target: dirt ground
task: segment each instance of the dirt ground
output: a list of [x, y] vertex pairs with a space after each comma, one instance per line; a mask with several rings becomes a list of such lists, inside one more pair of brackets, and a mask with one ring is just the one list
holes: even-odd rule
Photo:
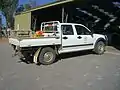
[[61, 55], [61, 60], [51, 65], [46, 66], [42, 65], [28, 64], [24, 62], [23, 62], [16, 56], [17, 57], [12, 57], [13, 50], [12, 50], [11, 46], [7, 43], [7, 39], [4, 39], [0, 40], [0, 90], [120, 90], [120, 50], [118, 50], [113, 47], [107, 47], [107, 51], [102, 55], [96, 55], [92, 53], [88, 52], [78, 52], [69, 54], [65, 54]]
[[7, 42], [8, 42], [8, 38], [0, 38], [0, 43]]

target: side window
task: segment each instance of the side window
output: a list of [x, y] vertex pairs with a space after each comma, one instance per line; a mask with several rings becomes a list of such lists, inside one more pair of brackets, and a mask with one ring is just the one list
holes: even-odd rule
[[65, 35], [74, 35], [74, 34], [73, 30], [72, 25], [62, 25], [61, 28], [64, 36]]
[[84, 34], [83, 29], [81, 26], [77, 25], [75, 25], [76, 31], [78, 36], [79, 35], [83, 35]]
[[85, 27], [77, 25], [75, 25], [76, 30], [78, 35], [90, 35], [90, 33]]

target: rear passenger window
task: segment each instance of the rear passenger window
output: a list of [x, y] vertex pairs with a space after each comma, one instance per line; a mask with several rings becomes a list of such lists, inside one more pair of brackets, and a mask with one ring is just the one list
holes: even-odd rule
[[61, 28], [64, 36], [65, 35], [74, 35], [74, 34], [73, 30], [72, 25], [62, 25]]

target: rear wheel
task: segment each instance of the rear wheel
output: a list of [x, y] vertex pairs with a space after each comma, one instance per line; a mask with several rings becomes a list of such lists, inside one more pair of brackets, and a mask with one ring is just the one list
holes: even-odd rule
[[105, 50], [105, 43], [103, 41], [99, 41], [95, 46], [94, 51], [96, 54], [100, 55], [104, 54]]
[[40, 53], [39, 56], [39, 62], [44, 65], [49, 65], [55, 62], [56, 55], [55, 50], [51, 49], [53, 48], [47, 47], [45, 48], [43, 48]]

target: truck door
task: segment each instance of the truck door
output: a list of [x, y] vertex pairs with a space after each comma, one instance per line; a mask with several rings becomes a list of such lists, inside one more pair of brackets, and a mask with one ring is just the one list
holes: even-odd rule
[[68, 48], [66, 49], [70, 48], [69, 49], [72, 47], [76, 46], [77, 44], [77, 40], [74, 32], [76, 31], [74, 30], [72, 25], [61, 25], [62, 33], [62, 44], [63, 48]]
[[85, 26], [79, 25], [74, 25], [75, 30], [76, 28], [77, 38], [77, 42], [78, 42], [80, 46], [89, 47], [93, 45], [94, 38], [92, 36], [90, 30], [89, 32], [89, 28], [88, 30]]

